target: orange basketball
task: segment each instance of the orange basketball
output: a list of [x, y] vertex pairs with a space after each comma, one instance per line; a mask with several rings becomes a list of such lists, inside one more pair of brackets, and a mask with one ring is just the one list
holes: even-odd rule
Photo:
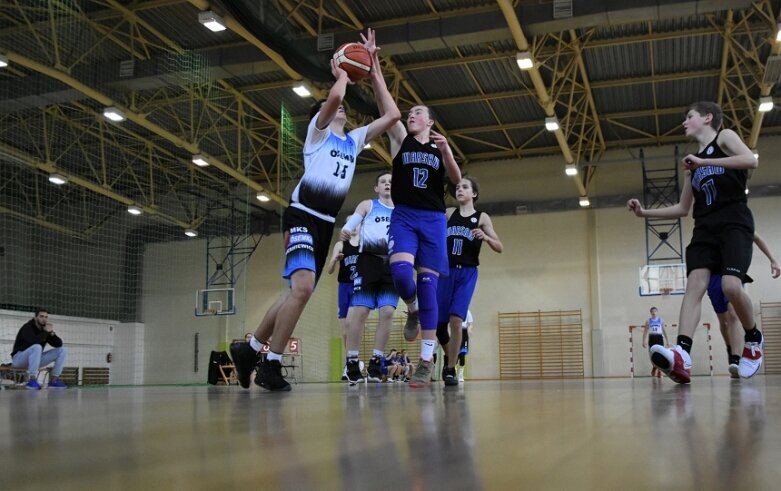
[[333, 58], [341, 69], [345, 71], [353, 82], [363, 79], [369, 76], [372, 65], [372, 60], [370, 55], [364, 46], [358, 43], [348, 43], [339, 47], [334, 54]]

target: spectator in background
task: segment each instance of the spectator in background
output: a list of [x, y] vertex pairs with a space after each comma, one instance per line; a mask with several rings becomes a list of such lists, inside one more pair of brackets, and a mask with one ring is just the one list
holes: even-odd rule
[[[12, 351], [12, 367], [19, 369], [27, 369], [29, 378], [26, 388], [32, 390], [40, 390], [41, 387], [37, 380], [39, 368], [54, 363], [54, 367], [51, 372], [48, 388], [55, 389], [66, 389], [67, 385], [59, 379], [63, 370], [67, 352], [63, 346], [63, 341], [55, 334], [53, 325], [48, 322], [49, 312], [45, 309], [40, 308], [35, 312], [35, 317], [23, 325], [18, 332]], [[47, 351], [42, 351], [47, 343], [54, 348]]]

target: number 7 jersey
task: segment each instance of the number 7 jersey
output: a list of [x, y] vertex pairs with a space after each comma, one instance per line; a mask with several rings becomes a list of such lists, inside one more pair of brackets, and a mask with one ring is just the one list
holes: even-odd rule
[[441, 153], [433, 142], [421, 143], [412, 136], [408, 134], [403, 141], [399, 151], [393, 160], [391, 196], [395, 206], [403, 205], [413, 208], [426, 210], [445, 211], [444, 192], [444, 183], [445, 169]]
[[363, 148], [367, 130], [366, 125], [351, 131], [343, 138], [335, 134], [327, 126], [323, 131], [316, 128], [317, 115], [309, 123], [303, 154], [304, 158], [304, 173], [292, 194], [290, 206], [295, 207], [329, 222], [334, 223], [349, 190], [353, 177], [358, 155]]

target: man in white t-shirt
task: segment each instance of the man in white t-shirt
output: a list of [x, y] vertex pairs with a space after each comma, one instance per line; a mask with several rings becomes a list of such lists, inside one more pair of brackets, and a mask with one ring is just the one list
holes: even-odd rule
[[[249, 343], [237, 343], [230, 348], [242, 388], [249, 388], [250, 375], [258, 360], [262, 345], [270, 342], [270, 350], [265, 360], [258, 365], [255, 384], [272, 391], [290, 391], [290, 386], [281, 374], [281, 360], [282, 354], [302, 312], [312, 294], [328, 256], [335, 220], [350, 187], [358, 155], [365, 145], [383, 133], [401, 118], [399, 110], [387, 112], [368, 125], [345, 133], [346, 116], [342, 102], [349, 79], [345, 72], [331, 59], [331, 71], [336, 80], [326, 99], [312, 108], [303, 151], [304, 163], [304, 174], [293, 192], [289, 206], [284, 212], [283, 225], [286, 260], [283, 277], [289, 280], [290, 288], [267, 312]], [[385, 83], [375, 86], [375, 99], [386, 107], [396, 107]]]

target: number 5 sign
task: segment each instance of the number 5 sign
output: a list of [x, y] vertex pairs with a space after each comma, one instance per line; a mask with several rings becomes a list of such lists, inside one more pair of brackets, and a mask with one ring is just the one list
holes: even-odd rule
[[290, 338], [288, 344], [288, 351], [291, 353], [299, 353], [300, 351], [300, 339], [298, 338]]

